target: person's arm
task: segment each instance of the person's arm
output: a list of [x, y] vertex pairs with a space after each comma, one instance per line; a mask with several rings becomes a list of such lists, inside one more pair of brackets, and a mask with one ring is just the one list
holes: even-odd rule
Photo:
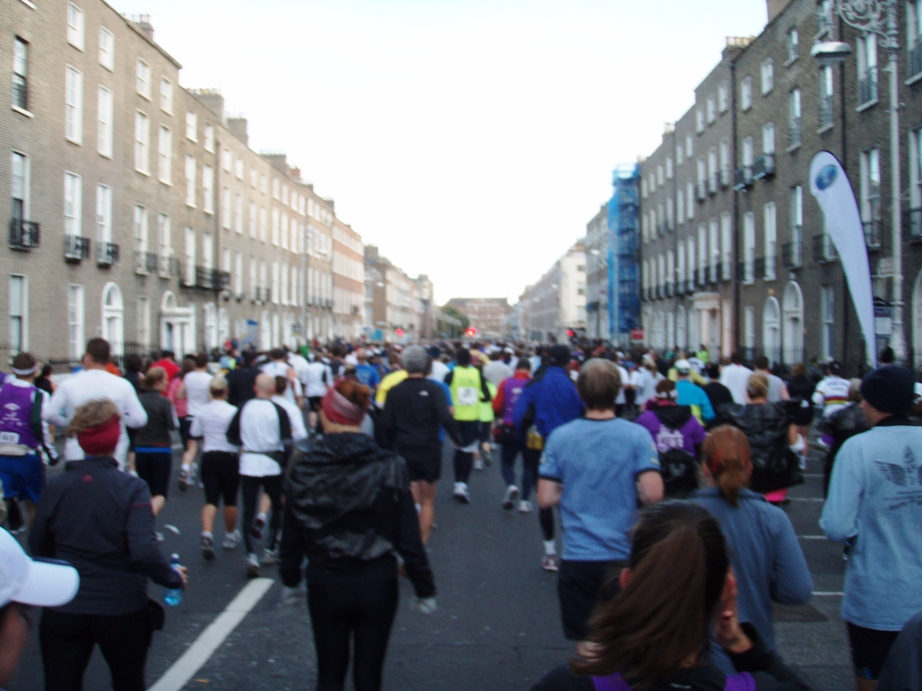
[[537, 500], [539, 507], [543, 509], [552, 508], [559, 505], [562, 495], [563, 487], [559, 480], [549, 478], [541, 477], [538, 482], [537, 493]]
[[399, 491], [397, 511], [397, 536], [395, 548], [404, 561], [404, 568], [418, 598], [430, 598], [435, 596], [436, 592], [434, 577], [421, 539], [418, 516], [412, 496], [408, 489]]
[[242, 443], [240, 429], [241, 415], [245, 406], [245, 405], [237, 410], [225, 434], [226, 438], [229, 443], [242, 449]]
[[503, 412], [504, 406], [504, 387], [505, 379], [497, 389], [497, 393], [492, 402], [492, 407], [495, 414], [500, 416]]
[[637, 483], [638, 498], [643, 505], [648, 505], [660, 502], [664, 496], [664, 485], [661, 474], [657, 471], [653, 470], [649, 470], [640, 474], [637, 479]]
[[854, 437], [846, 441], [838, 452], [830, 481], [828, 493], [819, 523], [828, 538], [835, 542], [844, 543], [857, 535], [857, 522], [863, 489], [863, 484], [856, 467], [861, 460], [857, 445], [861, 442]]
[[558, 505], [562, 497], [564, 478], [557, 450], [557, 435], [551, 434], [545, 445], [544, 453], [541, 460], [538, 473], [539, 477], [537, 489], [537, 501], [540, 508], [550, 508]]
[[715, 413], [709, 398], [703, 390], [699, 388], [700, 397], [700, 405], [704, 421], [712, 421], [715, 417]]
[[42, 407], [42, 419], [59, 427], [64, 427], [69, 423], [68, 414], [69, 405], [67, 393], [69, 388], [65, 382], [55, 391], [47, 405]]
[[149, 491], [144, 481], [136, 481], [141, 484], [137, 485], [130, 502], [126, 531], [126, 548], [132, 570], [143, 573], [156, 583], [167, 588], [183, 588], [183, 579], [171, 566], [160, 550], [156, 537], [154, 516], [152, 511]]
[[805, 603], [810, 599], [813, 588], [813, 580], [805, 558], [790, 520], [785, 513], [778, 516], [778, 526], [774, 533], [775, 557], [773, 561], [770, 588], [772, 601], [783, 604], [796, 605]]
[[453, 414], [444, 393], [439, 385], [435, 385], [433, 389], [435, 393], [436, 409], [439, 421], [441, 425], [454, 443], [460, 447], [462, 443], [459, 426], [453, 416]]
[[140, 428], [147, 424], [148, 420], [148, 416], [146, 411], [140, 401], [137, 394], [134, 389], [127, 380], [123, 380], [126, 388], [126, 393], [124, 403], [125, 408], [123, 412], [124, 422], [127, 427], [134, 428]]
[[282, 534], [279, 551], [279, 573], [285, 586], [291, 588], [297, 587], [300, 583], [303, 575], [301, 566], [306, 552], [306, 548], [302, 534], [301, 527], [289, 505], [285, 505]]

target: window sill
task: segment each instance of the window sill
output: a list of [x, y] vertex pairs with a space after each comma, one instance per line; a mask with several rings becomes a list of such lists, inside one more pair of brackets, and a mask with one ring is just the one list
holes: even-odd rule
[[78, 146], [82, 146], [82, 140], [78, 140], [73, 138], [67, 137], [65, 137], [68, 142]]
[[825, 133], [830, 131], [833, 129], [834, 125], [830, 124], [820, 128], [817, 130], [817, 134], [820, 135], [825, 134]]
[[214, 214], [213, 210], [205, 209], [204, 208], [203, 213], [210, 216]]
[[186, 204], [187, 208], [195, 209], [196, 208], [196, 204], [193, 202], [191, 202], [187, 201]]
[[878, 104], [879, 100], [876, 98], [860, 105], [856, 108], [856, 112], [860, 113]]
[[150, 177], [150, 172], [135, 168], [136, 172], [147, 177]]
[[173, 183], [171, 181], [167, 180], [159, 179], [159, 181], [160, 183], [170, 187], [174, 186], [173, 185]]
[[794, 56], [792, 57], [787, 59], [783, 64], [784, 67], [788, 67], [795, 63], [799, 58], [799, 56]]
[[908, 78], [904, 81], [904, 85], [909, 86], [921, 80], [922, 80], [922, 70], [920, 72]]
[[12, 110], [25, 116], [30, 118], [34, 118], [34, 114], [27, 110], [19, 107], [15, 105], [11, 105]]
[[147, 101], [150, 102], [152, 97], [141, 92], [136, 92], [136, 93]]
[[31, 2], [28, 0], [21, 0], [21, 2], [32, 9], [37, 9], [36, 5]]
[[802, 144], [802, 142], [787, 147], [786, 152], [791, 153], [801, 148]]

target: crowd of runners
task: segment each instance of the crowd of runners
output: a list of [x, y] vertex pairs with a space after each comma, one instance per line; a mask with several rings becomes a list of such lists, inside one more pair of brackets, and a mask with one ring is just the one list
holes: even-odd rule
[[[320, 690], [342, 689], [351, 657], [356, 690], [378, 689], [397, 602], [397, 574], [411, 579], [415, 610], [436, 612], [436, 582], [425, 545], [433, 537], [444, 444], [452, 447], [452, 498], [463, 505], [484, 500], [470, 489], [470, 477], [498, 460], [505, 489], [498, 511], [534, 514], [543, 547], [533, 566], [557, 573], [562, 631], [574, 644], [575, 659], [539, 681], [538, 689], [720, 688], [809, 689], [776, 655], [771, 603], [800, 604], [809, 600], [814, 583], [784, 508], [789, 488], [801, 482], [811, 438], [824, 456], [826, 499], [821, 525], [829, 538], [844, 544], [847, 561], [843, 610], [859, 690], [921, 688], [922, 574], [922, 432], [915, 417], [919, 396], [911, 371], [886, 362], [860, 379], [845, 380], [839, 363], [799, 363], [786, 373], [773, 372], [767, 358], [710, 360], [708, 352], [621, 351], [605, 343], [435, 342], [396, 345], [340, 342], [258, 352], [229, 341], [219, 354], [131, 356], [116, 364], [105, 339], [93, 338], [77, 370], [56, 378], [27, 352], [18, 354], [0, 380], [0, 512], [8, 530], [0, 531], [0, 649], [20, 650], [24, 634], [16, 626], [24, 605], [44, 606], [40, 634], [47, 689], [78, 688], [94, 645], [101, 646], [116, 689], [144, 689], [144, 662], [152, 631], [163, 625], [163, 609], [146, 597], [148, 578], [168, 588], [186, 588], [188, 577], [159, 551], [171, 491], [203, 491], [200, 556], [207, 561], [240, 554], [241, 576], [254, 578], [277, 564], [285, 603], [307, 602], [314, 630]], [[0, 655], [0, 689], [9, 681], [16, 655]], [[33, 556], [66, 561], [71, 567], [30, 561], [18, 542], [26, 541]], [[45, 473], [59, 462], [54, 437], [63, 435], [64, 472]], [[181, 445], [181, 464], [174, 478], [173, 454], [176, 435]]]

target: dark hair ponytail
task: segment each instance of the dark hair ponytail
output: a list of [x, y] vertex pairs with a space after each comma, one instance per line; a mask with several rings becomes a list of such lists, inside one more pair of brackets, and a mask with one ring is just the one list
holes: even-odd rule
[[599, 648], [596, 658], [571, 662], [571, 669], [578, 674], [603, 676], [618, 672], [635, 688], [644, 688], [680, 669], [690, 656], [706, 651], [709, 640], [709, 627], [713, 612], [719, 601], [730, 564], [725, 541], [718, 522], [701, 506], [684, 502], [663, 502], [644, 511], [635, 530], [629, 565], [633, 574], [626, 587], [612, 600], [599, 606], [590, 621], [593, 632], [591, 639]]

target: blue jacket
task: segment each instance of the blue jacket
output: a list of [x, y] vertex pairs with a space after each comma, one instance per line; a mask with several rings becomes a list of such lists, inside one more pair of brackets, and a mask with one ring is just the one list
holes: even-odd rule
[[693, 411], [702, 423], [711, 421], [715, 416], [714, 410], [709, 398], [703, 389], [687, 379], [676, 382], [677, 404], [692, 406]]
[[513, 414], [514, 425], [523, 435], [526, 430], [522, 429], [522, 424], [530, 408], [534, 408], [533, 423], [545, 441], [554, 429], [582, 416], [583, 405], [573, 382], [563, 368], [556, 366], [546, 368], [542, 378], [532, 381], [519, 396]]

